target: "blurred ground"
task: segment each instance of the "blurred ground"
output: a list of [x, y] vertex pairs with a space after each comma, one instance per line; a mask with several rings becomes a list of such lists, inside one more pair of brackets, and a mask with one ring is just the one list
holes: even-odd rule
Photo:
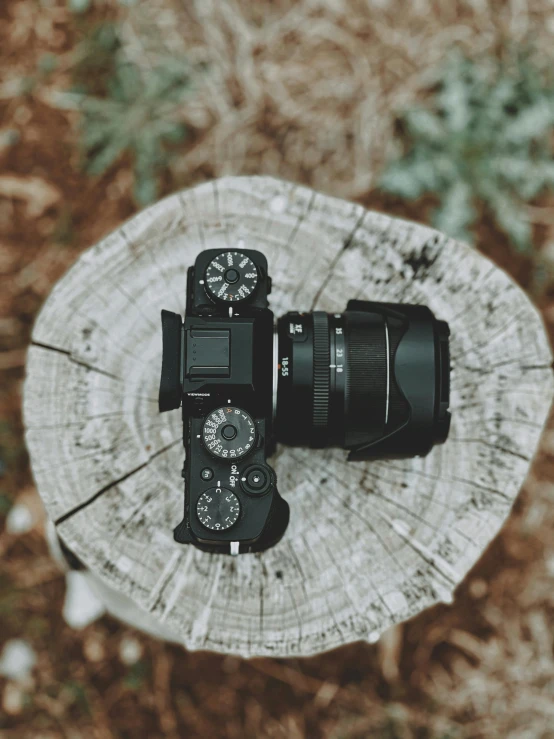
[[[187, 42], [196, 61], [212, 59], [225, 98], [199, 93], [186, 111], [192, 131], [171, 166], [161, 172], [162, 193], [226, 173], [269, 173], [308, 183], [388, 213], [425, 221], [433, 201], [404, 202], [370, 189], [392, 119], [392, 96], [417, 99], [420, 80], [454, 37], [469, 46], [502, 48], [503, 39], [532, 40], [547, 54], [554, 9], [550, 2], [429, 2], [422, 0], [401, 7], [392, 2], [234, 2], [168, 3], [157, 0], [127, 10], [105, 0], [80, 15], [69, 11], [63, 1], [5, 0], [0, 6], [0, 303], [1, 354], [0, 427], [0, 647], [12, 638], [24, 638], [38, 657], [30, 676], [22, 681], [0, 678], [0, 735], [1, 739], [72, 737], [323, 737], [548, 739], [554, 737], [554, 537], [554, 419], [508, 523], [461, 586], [452, 605], [437, 607], [390, 631], [376, 647], [358, 643], [309, 659], [240, 659], [203, 652], [190, 653], [146, 637], [106, 617], [77, 632], [61, 618], [66, 580], [48, 554], [43, 532], [43, 512], [30, 475], [21, 422], [21, 392], [26, 350], [34, 317], [54, 284], [82, 252], [138, 209], [132, 196], [132, 164], [126, 155], [100, 177], [88, 177], [79, 168], [75, 113], [52, 105], [52, 92], [67, 87], [70, 53], [90, 23], [125, 13], [127, 51], [149, 61], [159, 42], [143, 33], [145, 23], [173, 49]], [[476, 231], [478, 245], [528, 289], [533, 261], [554, 243], [554, 208], [547, 198], [536, 206], [535, 253], [517, 256], [483, 213]], [[6, 515], [15, 502], [25, 504], [32, 516], [27, 533], [11, 533], [5, 528]], [[552, 338], [554, 334], [554, 294], [547, 290], [536, 296]], [[271, 78], [273, 91], [264, 96], [257, 87], [251, 62], [262, 65], [264, 85]], [[354, 86], [324, 85], [325, 78], [337, 74], [336, 53], [346, 66], [338, 76]], [[48, 53], [60, 60], [55, 70], [43, 80], [39, 72]], [[377, 140], [371, 147], [362, 132], [369, 118]], [[341, 53], [355, 35], [358, 50]], [[306, 21], [319, 22], [318, 42]]]

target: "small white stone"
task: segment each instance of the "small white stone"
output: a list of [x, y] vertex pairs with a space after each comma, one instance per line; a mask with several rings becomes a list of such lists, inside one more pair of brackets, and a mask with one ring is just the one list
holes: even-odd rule
[[36, 662], [36, 656], [34, 651], [26, 641], [19, 639], [12, 639], [5, 643], [0, 659], [0, 675], [6, 678], [19, 681], [23, 681], [30, 676], [32, 670]]
[[473, 578], [469, 583], [469, 593], [472, 598], [477, 599], [483, 598], [488, 592], [488, 584], [484, 579], [480, 578]]
[[66, 591], [65, 600], [63, 608], [63, 616], [67, 624], [74, 629], [82, 629], [105, 614], [105, 604], [98, 597], [91, 587], [87, 578], [83, 573], [76, 571], [71, 571], [66, 574]]
[[130, 666], [136, 664], [141, 658], [143, 651], [141, 643], [136, 638], [129, 636], [122, 637], [119, 647], [119, 655], [121, 660], [125, 665]]
[[4, 710], [5, 714], [13, 716], [19, 715], [22, 711], [24, 706], [24, 693], [20, 684], [15, 682], [8, 682], [5, 687], [2, 698], [2, 707]]
[[86, 638], [83, 644], [83, 651], [86, 658], [92, 662], [98, 662], [105, 658], [105, 651], [102, 639], [98, 634], [93, 633], [90, 637]]
[[6, 521], [6, 531], [11, 534], [23, 534], [31, 530], [34, 524], [34, 520], [31, 512], [26, 505], [20, 503], [14, 505], [9, 512]]

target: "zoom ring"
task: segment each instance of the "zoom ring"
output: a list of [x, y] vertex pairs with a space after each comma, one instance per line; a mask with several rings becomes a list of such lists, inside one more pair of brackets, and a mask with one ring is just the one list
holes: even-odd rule
[[327, 312], [317, 311], [312, 313], [313, 323], [313, 409], [311, 446], [316, 447], [323, 447], [327, 444], [330, 388], [330, 373], [329, 369], [330, 357], [329, 323]]

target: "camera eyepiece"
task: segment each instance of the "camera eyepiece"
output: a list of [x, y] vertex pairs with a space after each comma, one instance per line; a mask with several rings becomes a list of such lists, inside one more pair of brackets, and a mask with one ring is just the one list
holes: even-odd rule
[[288, 444], [318, 447], [341, 446], [350, 450], [349, 460], [359, 460], [379, 456], [409, 456], [426, 454], [434, 444], [445, 442], [450, 422], [449, 403], [449, 329], [445, 322], [437, 320], [429, 309], [423, 306], [350, 301], [343, 314], [329, 314], [322, 312], [286, 314], [278, 320], [278, 368], [276, 426], [276, 439]]

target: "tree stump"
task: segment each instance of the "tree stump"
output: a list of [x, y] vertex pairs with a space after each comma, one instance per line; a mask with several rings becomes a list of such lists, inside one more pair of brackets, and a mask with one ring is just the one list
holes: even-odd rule
[[[506, 274], [473, 249], [434, 230], [267, 177], [224, 178], [172, 195], [136, 215], [97, 245], [85, 251], [54, 288], [36, 320], [29, 349], [24, 394], [24, 422], [34, 478], [56, 532], [102, 590], [109, 609], [121, 615], [124, 601], [127, 619], [188, 647], [246, 656], [310, 655], [356, 640], [376, 641], [384, 630], [438, 602], [451, 602], [453, 591], [503, 525], [527, 472], [548, 412], [553, 387], [552, 358], [541, 319], [527, 297]], [[277, 472], [280, 492], [291, 505], [290, 524], [281, 542], [265, 552], [229, 557], [175, 544], [171, 530], [182, 519], [183, 487], [180, 473], [184, 456], [180, 410], [159, 414], [157, 405], [162, 353], [160, 309], [185, 313], [186, 269], [205, 248], [244, 248], [260, 249], [267, 257], [274, 285], [270, 303], [276, 316], [292, 309], [342, 312], [349, 298], [426, 304], [451, 327], [451, 430], [448, 440], [424, 458], [347, 463], [344, 450], [279, 447], [270, 462]]]

